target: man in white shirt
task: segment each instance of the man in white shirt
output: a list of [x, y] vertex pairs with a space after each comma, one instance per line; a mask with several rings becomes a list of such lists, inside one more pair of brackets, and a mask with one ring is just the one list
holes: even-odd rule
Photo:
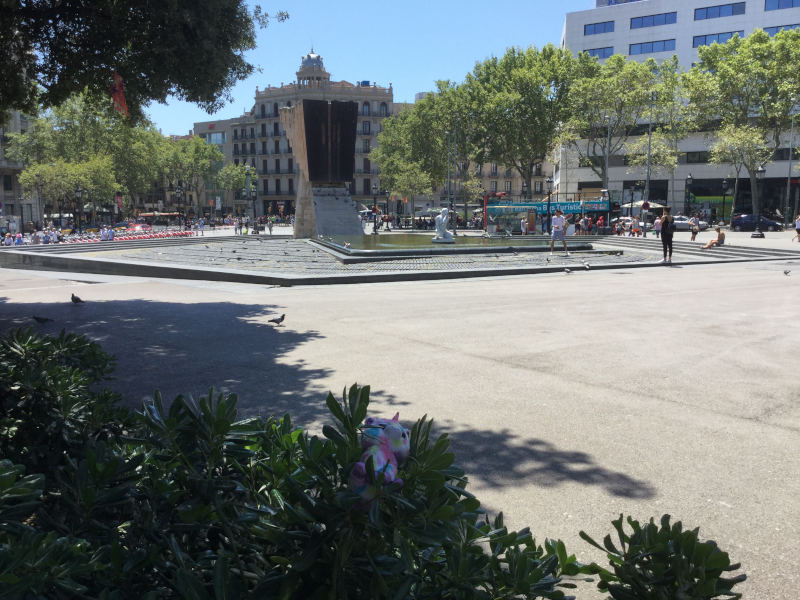
[[559, 239], [562, 242], [565, 255], [569, 255], [565, 239], [566, 221], [565, 217], [560, 209], [556, 209], [555, 214], [551, 221], [551, 235], [550, 252], [553, 253], [554, 242]]

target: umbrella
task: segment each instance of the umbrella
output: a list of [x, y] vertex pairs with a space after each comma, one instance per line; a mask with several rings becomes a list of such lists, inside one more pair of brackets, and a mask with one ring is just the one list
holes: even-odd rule
[[[623, 208], [641, 208], [644, 201], [638, 201], [626, 203], [619, 205]], [[654, 202], [650, 202], [650, 209], [659, 208], [664, 208], [664, 205]]]

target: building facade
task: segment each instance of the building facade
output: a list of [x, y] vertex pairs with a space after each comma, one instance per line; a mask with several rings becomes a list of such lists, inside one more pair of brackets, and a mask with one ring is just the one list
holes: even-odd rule
[[[633, 60], [664, 59], [676, 54], [683, 68], [688, 69], [697, 61], [699, 47], [717, 42], [723, 43], [736, 34], [744, 38], [759, 27], [772, 36], [782, 28], [800, 28], [800, 0], [750, 0], [731, 2], [716, 2], [712, 0], [596, 0], [596, 8], [566, 14], [561, 43], [575, 54], [585, 51], [603, 60], [614, 54], [622, 54]], [[708, 162], [709, 144], [706, 135], [690, 135], [682, 144], [678, 168], [673, 174], [651, 173], [650, 199], [672, 205], [678, 211], [709, 209], [732, 191], [734, 174], [731, 165], [713, 165]], [[797, 143], [787, 135], [773, 162], [767, 164], [763, 185], [765, 206], [774, 213], [786, 212], [783, 199], [790, 170], [788, 147]], [[624, 202], [642, 198], [646, 169], [635, 169], [625, 166], [625, 156], [610, 156], [608, 189]], [[557, 188], [562, 191], [598, 190], [602, 185], [597, 175], [589, 168], [580, 166], [575, 157], [561, 150], [555, 176]], [[749, 180], [740, 180], [742, 212], [749, 210]], [[792, 181], [792, 203], [796, 206], [799, 185]]]
[[199, 199], [206, 212], [210, 202], [219, 212], [260, 216], [267, 214], [288, 214], [293, 213], [299, 171], [288, 139], [280, 121], [279, 108], [295, 106], [304, 99], [336, 101], [352, 101], [358, 103], [358, 110], [354, 181], [349, 182], [350, 192], [354, 199], [371, 206], [373, 195], [373, 184], [380, 186], [378, 169], [370, 161], [368, 153], [377, 146], [377, 136], [382, 128], [382, 121], [395, 112], [392, 86], [383, 87], [367, 80], [351, 83], [347, 81], [333, 81], [324, 66], [322, 57], [312, 51], [303, 57], [294, 83], [256, 90], [252, 110], [237, 118], [194, 123], [194, 133], [219, 146], [225, 156], [226, 162], [247, 165], [256, 189], [254, 198], [242, 193], [206, 189]]
[[6, 154], [9, 133], [24, 133], [28, 127], [28, 119], [17, 111], [10, 111], [8, 121], [0, 127], [0, 179], [2, 179], [2, 188], [0, 188], [0, 227], [7, 227], [16, 231], [30, 230], [32, 224], [42, 220], [42, 207], [37, 195], [25, 197], [17, 178], [25, 166], [22, 163], [9, 159]]

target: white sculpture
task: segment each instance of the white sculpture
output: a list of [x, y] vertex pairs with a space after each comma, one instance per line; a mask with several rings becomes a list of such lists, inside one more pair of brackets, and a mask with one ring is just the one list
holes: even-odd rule
[[433, 242], [442, 243], [455, 243], [452, 233], [447, 230], [447, 226], [449, 222], [449, 208], [443, 208], [441, 214], [435, 217], [436, 235], [432, 240]]

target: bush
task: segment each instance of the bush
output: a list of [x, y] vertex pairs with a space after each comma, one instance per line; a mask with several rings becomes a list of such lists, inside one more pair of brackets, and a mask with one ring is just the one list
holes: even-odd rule
[[594, 546], [606, 552], [614, 573], [593, 564], [588, 570], [600, 574], [599, 589], [609, 592], [614, 600], [695, 600], [725, 597], [739, 599], [742, 595], [731, 591], [734, 585], [746, 579], [745, 575], [727, 578], [721, 575], [739, 568], [739, 564], [731, 564], [728, 554], [721, 551], [713, 541], [699, 542], [699, 529], [684, 531], [680, 521], [670, 525], [670, 515], [663, 515], [660, 528], [652, 520], [644, 526], [628, 516], [627, 521], [633, 531], [629, 535], [624, 529], [622, 514], [618, 519], [612, 522], [619, 539], [620, 549], [615, 546], [610, 535], [606, 536], [602, 547], [584, 532], [580, 532], [581, 537]]
[[209, 395], [200, 399], [178, 396], [167, 409], [158, 393], [138, 414], [116, 407], [117, 396], [94, 388], [110, 374], [113, 361], [97, 345], [64, 332], [57, 338], [40, 337], [28, 331], [17, 331], [0, 344], [0, 389], [3, 414], [0, 428], [0, 520], [0, 598], [446, 598], [564, 598], [562, 575], [576, 575], [581, 568], [560, 542], [547, 540], [539, 546], [528, 531], [508, 532], [501, 515], [490, 523], [467, 487], [464, 472], [454, 466], [447, 436], [431, 439], [432, 422], [423, 416], [411, 429], [411, 454], [402, 472], [403, 484], [380, 486], [380, 496], [365, 509], [347, 484], [349, 471], [361, 454], [359, 429], [369, 406], [369, 387], [351, 387], [340, 402], [329, 395], [326, 402], [337, 424], [323, 428], [323, 437], [309, 435], [293, 426], [289, 417], [237, 420], [236, 395]]

